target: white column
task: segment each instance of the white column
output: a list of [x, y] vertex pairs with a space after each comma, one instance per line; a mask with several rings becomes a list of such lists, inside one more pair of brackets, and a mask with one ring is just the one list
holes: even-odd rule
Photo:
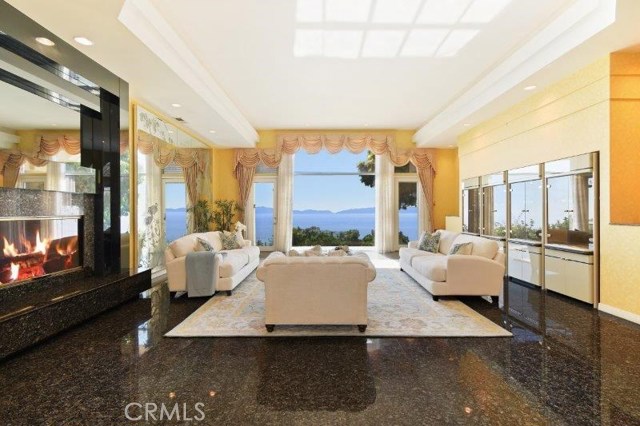
[[376, 172], [375, 190], [376, 204], [375, 215], [376, 219], [375, 224], [375, 234], [376, 248], [379, 253], [386, 253], [394, 250], [394, 238], [397, 238], [394, 231], [395, 198], [394, 175], [394, 167], [387, 154], [376, 155], [375, 174]]
[[293, 214], [292, 215], [293, 197], [293, 187], [294, 159], [292, 154], [282, 154], [282, 158], [278, 168], [277, 185], [277, 199], [275, 237], [275, 249], [286, 253], [291, 248], [292, 240]]

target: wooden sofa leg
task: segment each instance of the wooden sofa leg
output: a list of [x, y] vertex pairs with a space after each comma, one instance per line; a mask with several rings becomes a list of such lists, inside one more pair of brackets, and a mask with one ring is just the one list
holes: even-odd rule
[[440, 297], [441, 296], [432, 295], [433, 302], [434, 301], [439, 301]]
[[275, 327], [275, 325], [274, 324], [266, 324], [266, 326], [267, 332], [272, 333]]
[[367, 325], [365, 324], [363, 325], [358, 325], [359, 332], [364, 333], [366, 331]]
[[232, 294], [232, 290], [228, 290], [227, 292], [226, 290], [226, 295], [229, 296], [233, 295]]
[[401, 266], [400, 268], [400, 271], [403, 272], [404, 272], [404, 270]]

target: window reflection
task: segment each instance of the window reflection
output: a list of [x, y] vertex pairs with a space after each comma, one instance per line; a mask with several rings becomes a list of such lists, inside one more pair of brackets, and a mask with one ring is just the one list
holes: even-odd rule
[[488, 235], [502, 237], [506, 237], [506, 210], [507, 208], [506, 185], [496, 185], [483, 188], [483, 234]]
[[511, 195], [511, 219], [510, 238], [537, 241], [541, 241], [543, 216], [542, 213], [542, 180], [537, 179], [535, 180], [514, 183], [510, 185]]
[[547, 191], [548, 197], [548, 243], [570, 245], [589, 249], [593, 236], [594, 210], [594, 199], [593, 176], [591, 172], [549, 178]]
[[474, 233], [480, 233], [480, 192], [480, 188], [463, 189], [463, 232]]

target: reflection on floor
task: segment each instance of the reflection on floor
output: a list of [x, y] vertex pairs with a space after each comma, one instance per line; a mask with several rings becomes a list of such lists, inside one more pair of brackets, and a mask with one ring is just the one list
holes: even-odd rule
[[204, 303], [205, 299], [170, 299], [164, 286], [149, 297], [126, 304], [0, 364], [1, 411], [3, 424], [126, 424], [125, 407], [132, 402], [177, 405], [193, 418], [195, 403], [203, 403], [206, 424], [588, 424], [640, 425], [640, 327], [598, 312], [581, 303], [508, 282], [503, 310], [479, 298], [464, 298], [465, 303], [514, 333], [514, 338], [279, 338], [166, 339], [161, 336]]

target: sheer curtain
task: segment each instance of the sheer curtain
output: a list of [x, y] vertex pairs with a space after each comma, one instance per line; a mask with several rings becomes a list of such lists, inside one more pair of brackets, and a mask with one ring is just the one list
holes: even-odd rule
[[294, 158], [292, 154], [283, 154], [278, 168], [277, 183], [277, 215], [275, 243], [275, 249], [286, 253], [291, 248], [292, 240], [293, 218], [292, 210], [293, 202], [293, 184]]
[[394, 195], [395, 191], [394, 184], [394, 166], [388, 155], [376, 155], [375, 172], [376, 176], [375, 187], [376, 209], [375, 215], [376, 223], [376, 233], [375, 237], [377, 250], [380, 253], [386, 253], [394, 250], [394, 238], [398, 238], [394, 234], [394, 224], [395, 204]]

